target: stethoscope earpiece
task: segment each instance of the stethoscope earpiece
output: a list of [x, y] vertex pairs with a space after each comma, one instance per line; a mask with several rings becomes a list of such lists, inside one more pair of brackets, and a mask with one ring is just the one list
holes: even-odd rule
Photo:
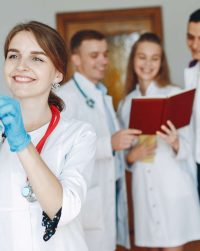
[[95, 107], [95, 101], [91, 98], [89, 98], [81, 88], [80, 86], [74, 77], [74, 75], [72, 78], [77, 88], [82, 95], [85, 99], [85, 101], [88, 106], [88, 107], [93, 108]]

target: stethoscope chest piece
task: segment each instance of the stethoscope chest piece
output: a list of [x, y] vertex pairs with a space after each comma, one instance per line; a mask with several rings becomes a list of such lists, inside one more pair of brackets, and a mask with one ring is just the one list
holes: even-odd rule
[[87, 98], [86, 100], [86, 104], [91, 108], [94, 108], [95, 106], [95, 101], [92, 99]]

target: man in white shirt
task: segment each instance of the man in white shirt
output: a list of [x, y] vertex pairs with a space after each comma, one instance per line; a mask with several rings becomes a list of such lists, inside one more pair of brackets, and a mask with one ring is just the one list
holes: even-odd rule
[[83, 30], [75, 33], [71, 40], [71, 58], [75, 71], [70, 81], [60, 89], [57, 93], [65, 102], [66, 106], [63, 116], [72, 117], [86, 121], [93, 125], [97, 134], [97, 146], [95, 167], [92, 176], [84, 209], [81, 215], [86, 236], [86, 240], [90, 251], [114, 251], [116, 247], [116, 242], [127, 247], [129, 246], [129, 241], [126, 192], [125, 180], [122, 150], [129, 148], [134, 140], [140, 132], [134, 129], [128, 129], [120, 130], [119, 126], [113, 106], [111, 96], [107, 95], [107, 88], [100, 82], [104, 77], [108, 62], [108, 46], [104, 34], [94, 30]]
[[188, 68], [185, 69], [185, 84], [186, 88], [196, 88], [196, 92], [194, 104], [194, 110], [193, 115], [191, 120], [192, 132], [192, 143], [194, 148], [193, 153], [194, 151], [194, 158], [197, 166], [197, 170], [198, 192], [200, 197], [200, 9], [198, 9], [191, 14], [189, 18], [187, 30], [187, 43], [189, 48], [191, 52], [192, 58], [193, 59]]

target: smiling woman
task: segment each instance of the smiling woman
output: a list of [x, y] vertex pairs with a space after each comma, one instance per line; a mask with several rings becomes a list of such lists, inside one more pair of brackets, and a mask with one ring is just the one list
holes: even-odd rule
[[[153, 248], [154, 251], [183, 251], [186, 243], [200, 238], [200, 213], [199, 200], [195, 182], [191, 170], [193, 161], [189, 135], [189, 128], [185, 127], [178, 129], [168, 120], [166, 124], [161, 126], [160, 130], [153, 135], [143, 135], [139, 136], [139, 140], [134, 142], [134, 145], [130, 148], [125, 157], [129, 167], [132, 169], [132, 185], [134, 220], [134, 224], [135, 244], [140, 247], [144, 247]], [[119, 114], [122, 124], [125, 128], [129, 126], [130, 110], [132, 99], [144, 96], [149, 98], [153, 97], [166, 96], [179, 92], [179, 88], [170, 84], [167, 62], [160, 38], [155, 33], [143, 33], [133, 46], [130, 54], [127, 72], [126, 87], [127, 95], [121, 103], [119, 109]], [[183, 225], [187, 226], [187, 231], [183, 230]], [[141, 115], [142, 111], [138, 110]]]
[[[54, 29], [42, 23], [33, 21], [17, 25], [11, 30], [6, 39], [4, 48], [5, 58], [4, 72], [6, 80], [13, 97], [0, 96], [0, 116], [6, 137], [0, 149], [0, 212], [0, 232], [5, 232], [0, 237], [1, 251], [28, 250], [42, 251], [87, 250], [78, 216], [86, 195], [87, 181], [84, 174], [92, 173], [95, 151], [95, 134], [90, 125], [77, 121], [60, 119], [60, 112], [63, 108], [63, 101], [55, 95], [51, 89], [52, 85], [56, 83], [62, 84], [66, 72], [67, 58], [67, 53], [64, 41]], [[7, 188], [5, 196], [5, 187]]]
[[[4, 70], [6, 80], [11, 91], [14, 97], [19, 98], [25, 98], [33, 96], [39, 100], [47, 100], [47, 98], [51, 89], [51, 83], [57, 83], [62, 82], [63, 74], [54, 67], [53, 63], [47, 55], [41, 48], [35, 39], [34, 34], [28, 31], [21, 31], [14, 36], [10, 43], [7, 53]], [[29, 129], [32, 130], [32, 128]]]

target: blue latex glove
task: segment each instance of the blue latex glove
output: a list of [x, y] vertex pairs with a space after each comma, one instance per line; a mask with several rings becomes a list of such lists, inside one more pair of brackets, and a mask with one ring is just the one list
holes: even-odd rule
[[1, 120], [3, 125], [4, 125], [5, 134], [7, 138], [10, 148], [11, 152], [17, 152], [22, 150], [27, 147], [31, 140], [30, 136], [26, 131], [24, 127], [23, 121], [21, 113], [20, 105], [18, 101], [14, 99], [7, 96], [4, 96], [0, 95], [0, 120]]

